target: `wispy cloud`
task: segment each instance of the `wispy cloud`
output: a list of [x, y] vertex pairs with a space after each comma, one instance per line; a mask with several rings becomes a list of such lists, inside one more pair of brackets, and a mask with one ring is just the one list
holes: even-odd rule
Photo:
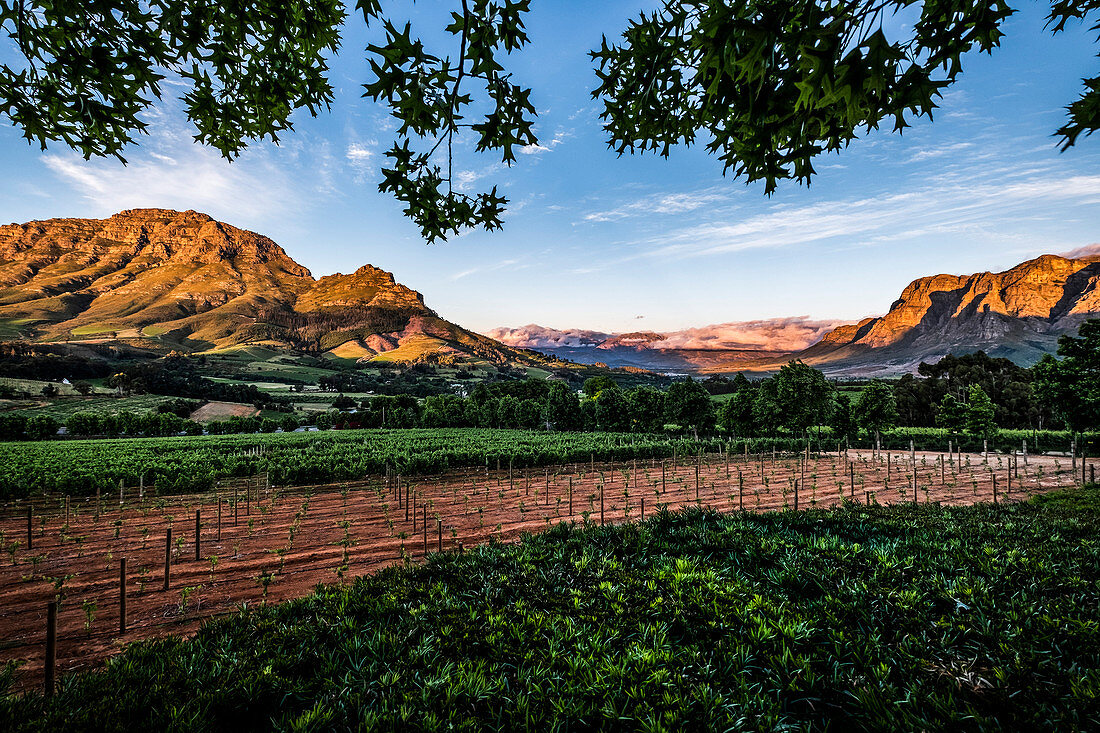
[[[723, 210], [711, 212], [706, 221], [686, 227], [671, 228], [632, 242], [629, 255], [585, 266], [586, 274], [641, 258], [663, 259], [713, 256], [752, 249], [775, 248], [830, 241], [852, 246], [979, 230], [1002, 231], [1008, 221], [1025, 219], [1062, 204], [1076, 206], [1100, 204], [1100, 175], [1082, 175], [1066, 177], [1050, 169], [1034, 168], [1010, 170], [988, 170], [981, 180], [959, 178], [952, 172], [926, 179], [925, 185], [903, 192], [799, 206], [775, 204], [767, 212], [730, 220]], [[722, 197], [705, 190], [696, 194], [683, 194], [683, 206], [689, 211]], [[658, 211], [652, 197], [626, 205], [617, 211]], [[587, 221], [609, 221], [589, 215]]]
[[[230, 163], [215, 151], [194, 142], [187, 122], [170, 101], [150, 112], [153, 133], [128, 154], [128, 165], [112, 159], [85, 160], [77, 154], [66, 152], [47, 153], [40, 158], [50, 172], [96, 208], [104, 216], [127, 208], [154, 207], [201, 210], [214, 216], [247, 225], [255, 225], [302, 210], [312, 198], [332, 192], [331, 158], [324, 140], [312, 144], [300, 138], [283, 148], [256, 142], [238, 159]], [[312, 189], [303, 183], [302, 169], [310, 171]]]
[[545, 143], [524, 146], [519, 149], [521, 154], [530, 155], [535, 155], [550, 152], [561, 144], [573, 134], [571, 130], [567, 131], [562, 128], [558, 128], [553, 138]]
[[524, 269], [530, 265], [520, 263], [522, 262], [518, 259], [507, 259], [488, 265], [469, 268], [450, 275], [449, 280], [456, 281], [470, 276], [475, 274], [493, 272], [503, 270], [513, 270]]
[[646, 216], [654, 214], [669, 215], [683, 214], [705, 207], [729, 201], [734, 194], [727, 188], [714, 187], [698, 191], [663, 193], [646, 195], [613, 208], [591, 212], [583, 216], [583, 221], [594, 223], [613, 222], [637, 216]]

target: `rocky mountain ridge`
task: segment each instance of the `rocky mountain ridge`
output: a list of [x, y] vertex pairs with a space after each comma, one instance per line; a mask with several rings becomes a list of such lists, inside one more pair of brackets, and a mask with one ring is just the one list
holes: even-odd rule
[[134, 208], [104, 219], [56, 219], [0, 226], [0, 338], [53, 342], [121, 341], [153, 349], [216, 350], [256, 344], [335, 354], [346, 358], [369, 359], [383, 354], [411, 361], [472, 356], [500, 363], [523, 359], [517, 351], [443, 320], [426, 305], [421, 294], [395, 281], [393, 274], [367, 264], [349, 275], [335, 274], [316, 279], [270, 238], [220, 222], [201, 212]]
[[984, 272], [960, 276], [943, 274], [920, 278], [909, 284], [885, 315], [842, 326], [825, 335], [820, 342], [793, 356], [833, 373], [903, 372], [913, 370], [922, 361], [933, 361], [949, 353], [959, 354], [980, 350], [1027, 365], [1056, 350], [1058, 336], [1074, 332], [1084, 319], [1100, 317], [1100, 257], [1069, 258], [1056, 255], [1043, 255], [1000, 273]]

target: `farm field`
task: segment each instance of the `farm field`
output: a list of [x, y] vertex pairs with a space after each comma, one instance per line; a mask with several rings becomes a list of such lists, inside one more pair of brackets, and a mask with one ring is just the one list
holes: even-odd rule
[[[318, 583], [340, 583], [437, 552], [453, 552], [488, 542], [507, 543], [562, 523], [622, 524], [659, 511], [699, 506], [723, 512], [829, 508], [845, 502], [880, 505], [1006, 503], [1074, 485], [1080, 478], [1065, 459], [1032, 456], [1026, 464], [1006, 457], [965, 455], [852, 453], [810, 456], [701, 454], [687, 458], [590, 461], [522, 469], [468, 467], [431, 475], [403, 476], [389, 471], [337, 484], [288, 488], [269, 484], [267, 475], [223, 482], [211, 493], [158, 498], [133, 490], [95, 497], [48, 496], [4, 504], [0, 521], [0, 662], [23, 660], [19, 683], [26, 689], [41, 685], [45, 661], [44, 638], [48, 602], [59, 600], [57, 666], [59, 673], [89, 669], [133, 640], [194, 632], [206, 619], [307, 594]], [[120, 572], [125, 557], [126, 621], [121, 631]], [[168, 590], [164, 589], [165, 552], [171, 554]]]

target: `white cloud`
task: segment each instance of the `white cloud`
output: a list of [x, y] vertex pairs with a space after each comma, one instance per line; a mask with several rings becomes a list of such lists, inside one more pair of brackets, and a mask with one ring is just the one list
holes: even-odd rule
[[[827, 201], [799, 206], [773, 204], [768, 211], [730, 220], [726, 209], [717, 208], [700, 216], [701, 223], [666, 230], [652, 236], [634, 241], [631, 254], [587, 266], [588, 273], [642, 258], [662, 259], [713, 256], [753, 249], [778, 248], [831, 241], [850, 246], [958, 233], [999, 232], [1012, 229], [1006, 223], [1050, 214], [1057, 205], [1100, 205], [1100, 175], [1065, 176], [1056, 170], [1041, 168], [1003, 168], [962, 175], [958, 171], [945, 169], [942, 174], [925, 178], [921, 186], [908, 191], [840, 201]], [[652, 197], [624, 205], [621, 209], [585, 216], [588, 221], [610, 221], [634, 211], [658, 211], [658, 202]], [[709, 190], [685, 195], [680, 204], [686, 212], [723, 201], [722, 196]]]
[[99, 215], [109, 215], [125, 209], [145, 207], [194, 209], [243, 226], [269, 229], [266, 223], [300, 210], [314, 197], [332, 190], [330, 157], [324, 141], [312, 143], [299, 137], [281, 149], [267, 143], [255, 143], [232, 163], [212, 149], [193, 142], [193, 131], [173, 101], [167, 101], [149, 114], [156, 122], [149, 137], [128, 153], [128, 165], [112, 159], [85, 159], [71, 152], [47, 153], [41, 159], [49, 171], [97, 209]]
[[584, 222], [599, 223], [617, 221], [632, 217], [640, 217], [652, 214], [673, 215], [687, 213], [704, 207], [718, 205], [729, 201], [735, 193], [724, 187], [713, 187], [699, 191], [663, 193], [647, 195], [614, 208], [590, 213], [583, 217]]
[[1100, 243], [1092, 243], [1069, 251], [1060, 253], [1061, 256], [1070, 259], [1080, 259], [1092, 257], [1100, 257]]
[[[797, 316], [739, 322], [731, 322], [660, 333], [663, 339], [649, 342], [649, 348], [660, 350], [680, 349], [797, 351], [814, 344], [835, 327], [852, 322], [839, 320], [813, 320], [806, 316]], [[531, 324], [518, 328], [499, 327], [488, 331], [484, 334], [514, 347], [538, 349], [598, 347], [606, 341], [624, 335], [583, 329], [570, 329], [562, 330]]]
[[519, 149], [520, 153], [527, 155], [532, 155], [550, 152], [561, 144], [567, 139], [572, 136], [572, 131], [566, 131], [559, 127], [553, 138], [548, 142], [524, 146]]
[[362, 183], [366, 178], [367, 174], [377, 166], [377, 155], [376, 148], [378, 144], [376, 140], [369, 140], [365, 142], [355, 141], [349, 143], [345, 151], [345, 162], [352, 169], [356, 183]]

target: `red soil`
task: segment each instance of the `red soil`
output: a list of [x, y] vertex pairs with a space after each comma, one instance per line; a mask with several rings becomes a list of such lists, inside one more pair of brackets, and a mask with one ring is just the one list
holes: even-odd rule
[[[912, 501], [913, 464], [908, 453], [881, 459], [853, 453], [820, 457], [802, 466], [798, 458], [704, 456], [702, 464], [665, 461], [565, 466], [512, 472], [469, 469], [440, 476], [410, 478], [409, 520], [394, 482], [375, 477], [349, 484], [269, 489], [253, 481], [246, 503], [244, 482], [238, 485], [237, 522], [234, 518], [234, 490], [164, 499], [103, 500], [98, 518], [94, 499], [71, 499], [66, 527], [65, 499], [54, 496], [34, 501], [33, 549], [27, 550], [27, 502], [7, 505], [0, 521], [0, 661], [21, 660], [19, 687], [29, 689], [42, 684], [47, 603], [59, 597], [57, 665], [58, 674], [92, 668], [133, 640], [193, 633], [204, 620], [266, 602], [260, 576], [272, 572], [266, 603], [306, 596], [318, 583], [339, 583], [401, 562], [403, 552], [415, 559], [436, 550], [453, 551], [495, 538], [505, 542], [569, 519], [601, 522], [601, 484], [603, 488], [603, 522], [632, 521], [666, 504], [671, 510], [698, 503], [721, 510], [771, 511], [795, 505], [794, 482], [799, 481], [798, 508], [834, 506], [842, 497], [885, 504]], [[999, 501], [1011, 501], [1074, 484], [1068, 460], [1034, 456], [1014, 468], [1009, 489], [1009, 458], [964, 456], [962, 466], [946, 460], [941, 473], [939, 453], [916, 453], [918, 500], [961, 505], [992, 500], [995, 474]], [[127, 559], [127, 630], [119, 633], [119, 560]], [[173, 529], [170, 590], [163, 590], [166, 529]], [[195, 510], [201, 511], [201, 560], [195, 560]], [[84, 603], [95, 603], [94, 618], [87, 629]], [[425, 502], [428, 516], [426, 539], [423, 518]]]

